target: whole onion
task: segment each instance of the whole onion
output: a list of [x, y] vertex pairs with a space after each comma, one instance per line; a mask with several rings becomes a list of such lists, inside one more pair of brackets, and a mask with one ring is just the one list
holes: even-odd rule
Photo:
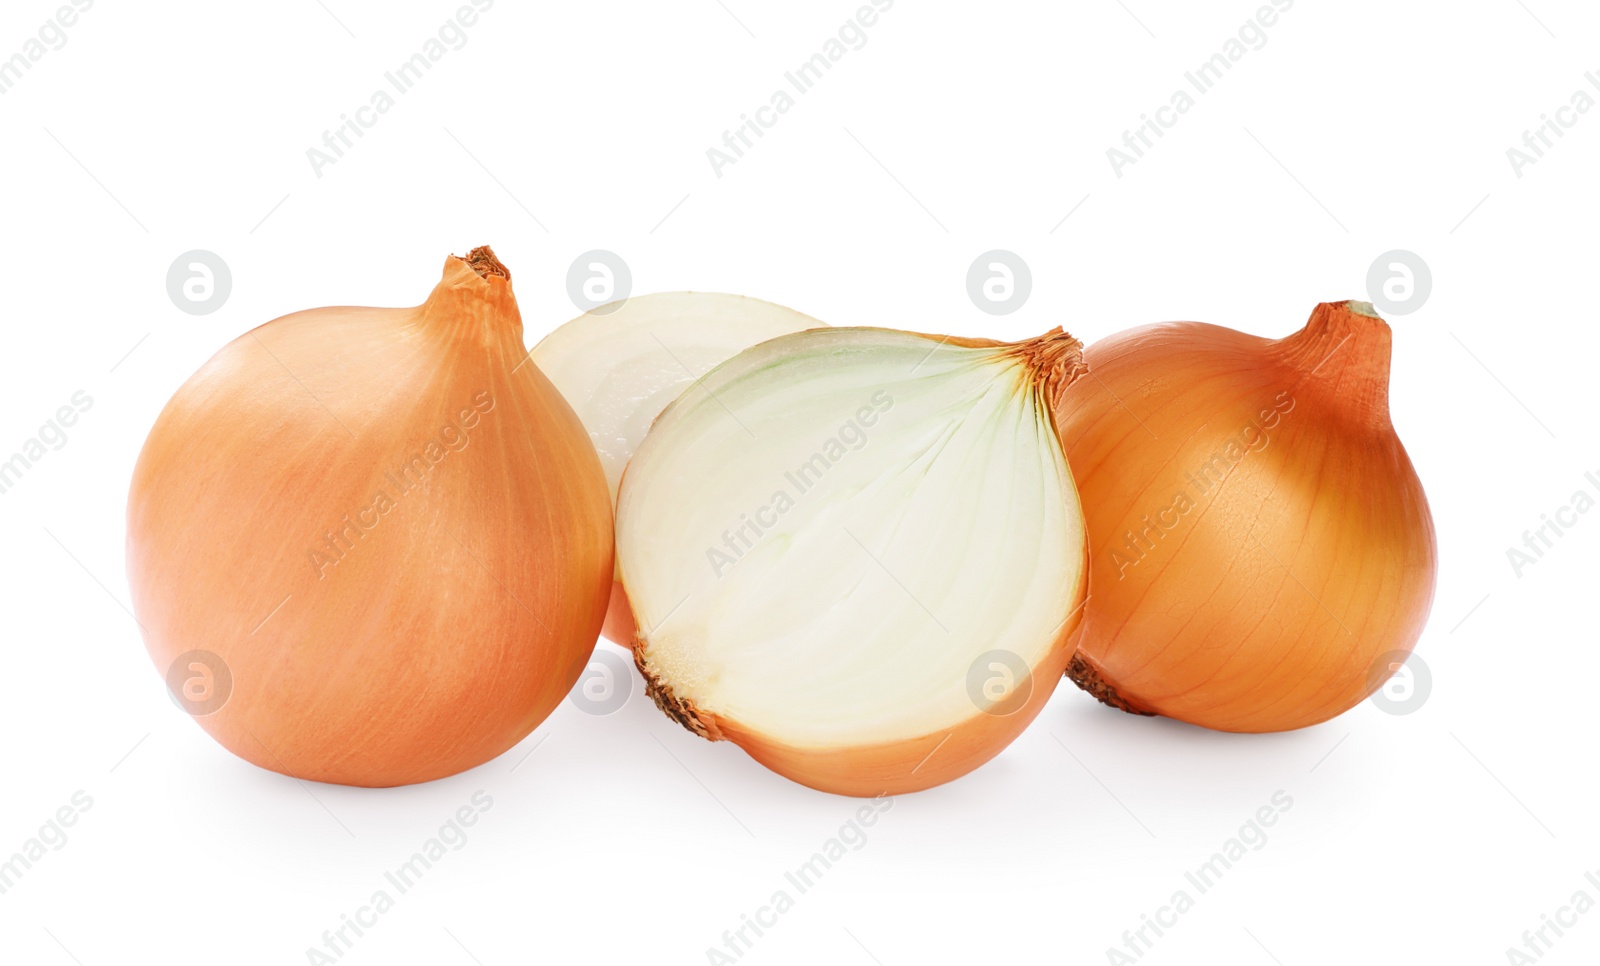
[[1185, 322], [1136, 328], [1094, 344], [1085, 353], [1091, 376], [1069, 387], [1058, 421], [1088, 522], [1091, 556], [1090, 592], [1069, 677], [1109, 704], [1228, 731], [1278, 731], [1315, 724], [1346, 711], [1375, 691], [1405, 661], [1423, 630], [1433, 599], [1437, 555], [1433, 525], [1423, 488], [1389, 418], [1388, 391], [1392, 333], [1364, 302], [1318, 304], [1304, 330], [1273, 341], [1213, 325]]
[[138, 461], [129, 496], [127, 557], [134, 604], [152, 658], [181, 703], [218, 742], [249, 762], [300, 778], [367, 786], [389, 786], [441, 778], [487, 761], [514, 745], [544, 719], [574, 684], [592, 650], [606, 607], [612, 572], [611, 506], [601, 465], [578, 418], [526, 355], [509, 273], [486, 247], [446, 262], [443, 278], [423, 306], [405, 309], [336, 307], [299, 312], [261, 326], [227, 345], [180, 388], [155, 422]]

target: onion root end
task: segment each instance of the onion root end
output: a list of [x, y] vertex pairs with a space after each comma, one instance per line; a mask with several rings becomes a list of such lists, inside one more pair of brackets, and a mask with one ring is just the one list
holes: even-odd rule
[[1120, 695], [1116, 689], [1102, 678], [1098, 670], [1076, 653], [1071, 659], [1065, 675], [1081, 689], [1105, 705], [1139, 716], [1156, 716], [1155, 712], [1144, 710], [1136, 706]]
[[716, 741], [723, 740], [723, 734], [713, 718], [703, 714], [689, 701], [676, 695], [652, 668], [644, 653], [644, 641], [636, 641], [632, 649], [636, 665], [646, 683], [646, 693], [663, 713], [692, 733], [708, 740]]

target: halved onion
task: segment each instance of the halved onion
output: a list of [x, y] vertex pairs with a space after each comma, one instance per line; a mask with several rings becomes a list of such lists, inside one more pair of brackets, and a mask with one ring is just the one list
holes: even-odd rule
[[[782, 335], [823, 326], [821, 322], [799, 312], [751, 297], [711, 293], [672, 292], [641, 296], [606, 305], [573, 319], [547, 335], [533, 350], [533, 360], [576, 411], [599, 452], [614, 506], [623, 469], [661, 411], [706, 372], [748, 347]], [[621, 585], [615, 582], [603, 632], [613, 642], [631, 646], [635, 627]]]
[[869, 328], [839, 328], [785, 335], [742, 352], [689, 388], [661, 415], [628, 466], [618, 504], [618, 561], [638, 628], [635, 657], [656, 703], [670, 716], [704, 738], [733, 740], [764, 765], [796, 781], [825, 791], [866, 796], [919, 790], [959, 777], [1000, 753], [1047, 701], [1070, 656], [1068, 644], [1086, 588], [1086, 542], [1077, 494], [1051, 415], [1065, 387], [1082, 372], [1080, 343], [1059, 331], [1012, 345]]

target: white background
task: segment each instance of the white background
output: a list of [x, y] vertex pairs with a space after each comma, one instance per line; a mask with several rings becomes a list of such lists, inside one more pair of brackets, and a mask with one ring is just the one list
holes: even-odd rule
[[[1272, 736], [1231, 736], [1110, 712], [1068, 686], [1000, 759], [949, 786], [903, 798], [742, 960], [751, 963], [1101, 962], [1278, 789], [1295, 802], [1270, 835], [1143, 958], [1150, 964], [1496, 963], [1582, 888], [1600, 862], [1594, 775], [1596, 512], [1518, 578], [1505, 553], [1600, 471], [1594, 415], [1597, 109], [1518, 178], [1505, 153], [1600, 70], [1600, 9], [1556, 0], [1300, 2], [1136, 165], [1115, 176], [1105, 153], [1253, 15], [1256, 2], [899, 3], [742, 159], [716, 177], [705, 153], [851, 17], [854, 1], [779, 5], [748, 0], [494, 5], [453, 51], [319, 179], [305, 153], [451, 17], [455, 1], [287, 3], [96, 3], [0, 102], [0, 452], [8, 456], [79, 389], [95, 406], [0, 502], [0, 859], [21, 845], [80, 789], [94, 800], [67, 839], [0, 897], [0, 961], [32, 964], [299, 963], [478, 789], [495, 801], [470, 836], [344, 956], [343, 963], [704, 962], [858, 807], [771, 775], [731, 745], [701, 742], [664, 718], [640, 693], [608, 718], [564, 706], [516, 750], [471, 772], [419, 787], [375, 791], [300, 783], [247, 765], [216, 745], [166, 697], [129, 614], [123, 555], [126, 484], [142, 440], [168, 395], [219, 346], [263, 320], [317, 304], [417, 304], [435, 283], [443, 255], [490, 242], [513, 271], [531, 342], [575, 313], [563, 279], [578, 253], [605, 248], [628, 260], [636, 293], [682, 288], [755, 294], [828, 320], [1013, 339], [1061, 324], [1088, 341], [1150, 321], [1198, 318], [1273, 337], [1297, 330], [1317, 301], [1366, 297], [1366, 270], [1380, 252], [1408, 248], [1432, 266], [1433, 293], [1420, 310], [1394, 318], [1393, 417], [1431, 496], [1442, 556], [1437, 602], [1419, 650], [1434, 674], [1430, 700], [1403, 718], [1367, 704], [1312, 730]], [[968, 264], [995, 247], [1025, 257], [1035, 280], [1027, 305], [1002, 319], [979, 312], [965, 294]], [[232, 267], [233, 295], [214, 315], [185, 315], [167, 298], [167, 267], [190, 249], [214, 250]], [[57, 4], [17, 0], [0, 9], [0, 58], [20, 51]], [[1544, 962], [1591, 963], [1600, 952], [1600, 910], [1567, 931]]]

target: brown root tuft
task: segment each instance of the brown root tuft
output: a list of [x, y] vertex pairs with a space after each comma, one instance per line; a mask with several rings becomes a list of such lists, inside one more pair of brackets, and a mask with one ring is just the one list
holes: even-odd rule
[[1102, 703], [1128, 713], [1143, 716], [1156, 716], [1154, 712], [1147, 711], [1135, 706], [1122, 697], [1111, 685], [1103, 680], [1097, 669], [1076, 654], [1072, 657], [1065, 675], [1081, 689]]
[[633, 650], [635, 663], [646, 683], [647, 693], [662, 712], [691, 732], [705, 739], [714, 741], [723, 740], [723, 736], [714, 719], [699, 712], [691, 702], [675, 695], [671, 688], [654, 672], [644, 654], [645, 646], [643, 641], [636, 641]]

